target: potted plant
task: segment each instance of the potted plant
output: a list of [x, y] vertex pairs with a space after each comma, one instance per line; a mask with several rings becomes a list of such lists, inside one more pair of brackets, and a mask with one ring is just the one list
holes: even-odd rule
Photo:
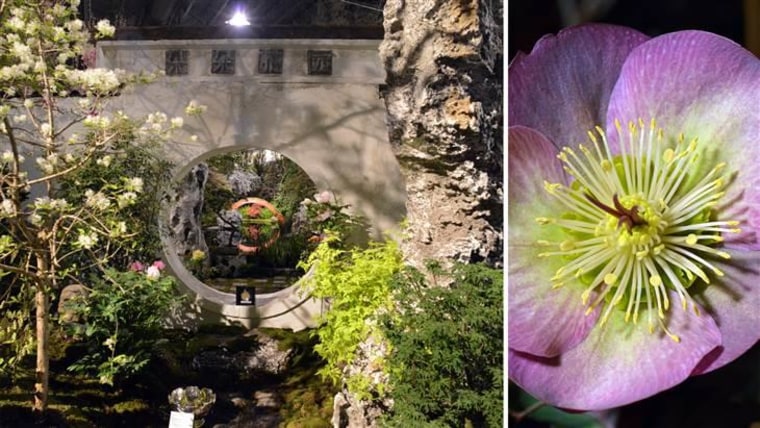
[[215, 402], [216, 396], [210, 388], [200, 388], [196, 386], [183, 387], [174, 389], [168, 397], [168, 401], [175, 411], [186, 413], [193, 413], [194, 417], [194, 428], [201, 427], [204, 422], [204, 418], [208, 413]]

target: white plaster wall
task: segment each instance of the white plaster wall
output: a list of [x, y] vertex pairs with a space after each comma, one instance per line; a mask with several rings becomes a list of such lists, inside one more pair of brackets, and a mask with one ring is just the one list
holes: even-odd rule
[[[222, 152], [247, 148], [265, 148], [280, 152], [296, 162], [309, 174], [319, 189], [329, 189], [369, 220], [376, 236], [395, 227], [404, 215], [405, 192], [398, 165], [387, 139], [384, 104], [379, 97], [378, 85], [384, 82], [384, 72], [377, 53], [378, 41], [324, 40], [234, 40], [159, 41], [114, 41], [98, 43], [98, 66], [136, 71], [163, 71], [166, 49], [187, 49], [189, 53], [189, 74], [184, 76], [165, 76], [157, 82], [124, 94], [114, 101], [114, 107], [123, 109], [133, 116], [161, 110], [170, 116], [184, 115], [184, 108], [192, 99], [208, 108], [202, 117], [186, 119], [183, 131], [165, 147], [167, 156], [176, 163], [175, 177], [181, 177], [196, 163]], [[262, 296], [257, 301], [256, 314], [249, 308], [229, 306], [235, 297], [210, 289], [189, 274], [173, 252], [167, 249], [167, 261], [196, 300], [198, 308], [209, 316], [221, 316], [222, 320], [253, 325], [257, 317], [279, 313], [283, 308], [303, 300], [290, 294]], [[333, 50], [333, 74], [329, 76], [308, 76], [306, 60], [308, 49]], [[259, 324], [298, 329], [312, 324], [309, 311], [321, 311], [321, 301], [299, 306], [298, 314], [290, 319], [271, 317]], [[280, 48], [284, 50], [282, 75], [258, 74], [256, 68], [258, 51], [263, 48]], [[234, 75], [210, 74], [211, 49], [236, 49], [236, 71]]]

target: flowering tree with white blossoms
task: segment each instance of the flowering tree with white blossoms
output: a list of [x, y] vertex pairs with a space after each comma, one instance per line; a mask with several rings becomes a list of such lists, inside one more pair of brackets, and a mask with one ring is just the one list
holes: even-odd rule
[[[81, 280], [82, 271], [106, 267], [120, 249], [120, 242], [129, 241], [130, 234], [121, 211], [135, 202], [145, 186], [141, 177], [121, 177], [117, 180], [97, 183], [73, 199], [62, 198], [61, 184], [85, 167], [94, 163], [107, 170], [116, 143], [128, 141], [136, 144], [161, 141], [182, 124], [180, 118], [169, 120], [164, 114], [154, 114], [143, 120], [132, 119], [125, 112], [109, 112], [106, 108], [107, 99], [133, 84], [146, 80], [147, 76], [132, 76], [120, 71], [94, 68], [78, 69], [75, 65], [92, 39], [89, 31], [77, 16], [78, 0], [0, 0], [0, 314], [0, 345], [12, 350], [1, 355], [0, 364], [13, 364], [25, 353], [37, 353], [34, 411], [43, 412], [47, 405], [49, 371], [48, 339], [51, 297], [66, 283]], [[95, 26], [95, 38], [111, 37], [115, 30], [106, 20]], [[33, 311], [36, 317], [30, 320], [28, 314]]]

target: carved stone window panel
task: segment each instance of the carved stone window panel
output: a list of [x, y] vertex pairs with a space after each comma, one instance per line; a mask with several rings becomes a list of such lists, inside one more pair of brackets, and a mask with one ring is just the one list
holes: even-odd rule
[[331, 50], [307, 50], [307, 66], [308, 75], [332, 75], [332, 60], [333, 54]]
[[165, 50], [165, 75], [170, 76], [187, 75], [189, 71], [188, 61], [189, 57], [189, 51], [180, 49]]
[[212, 50], [211, 71], [212, 74], [235, 74], [235, 64], [236, 50], [217, 50]]
[[259, 74], [282, 74], [283, 70], [283, 59], [284, 53], [283, 49], [260, 49], [258, 57], [258, 65], [257, 69]]

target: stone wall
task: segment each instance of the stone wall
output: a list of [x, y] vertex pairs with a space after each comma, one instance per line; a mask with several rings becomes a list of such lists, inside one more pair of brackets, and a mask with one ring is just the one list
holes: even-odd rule
[[[181, 131], [164, 145], [165, 157], [177, 165], [173, 173], [175, 180], [186, 179], [193, 166], [217, 154], [252, 148], [275, 150], [296, 162], [311, 178], [319, 190], [329, 190], [369, 221], [376, 238], [396, 227], [404, 216], [404, 187], [399, 166], [388, 141], [384, 105], [378, 94], [378, 86], [384, 82], [385, 74], [377, 52], [379, 42], [375, 40], [354, 40], [221, 39], [211, 40], [108, 41], [98, 43], [98, 66], [136, 71], [164, 71], [168, 74], [152, 84], [123, 93], [111, 101], [113, 110], [120, 109], [136, 116], [162, 110], [170, 117], [184, 115], [184, 109], [191, 100], [208, 108], [201, 117], [186, 117]], [[164, 237], [166, 263], [179, 279], [186, 292], [194, 297], [193, 309], [202, 321], [236, 323], [249, 327], [256, 325], [297, 330], [314, 325], [314, 317], [322, 313], [321, 302], [303, 299], [294, 289], [257, 296], [255, 307], [235, 305], [235, 294], [218, 292], [202, 283], [187, 270], [179, 256], [185, 251]], [[329, 63], [329, 71], [321, 68], [317, 74], [310, 66], [314, 54], [322, 55], [322, 65]], [[279, 53], [279, 67], [266, 59]], [[161, 221], [171, 226], [170, 215]]]

